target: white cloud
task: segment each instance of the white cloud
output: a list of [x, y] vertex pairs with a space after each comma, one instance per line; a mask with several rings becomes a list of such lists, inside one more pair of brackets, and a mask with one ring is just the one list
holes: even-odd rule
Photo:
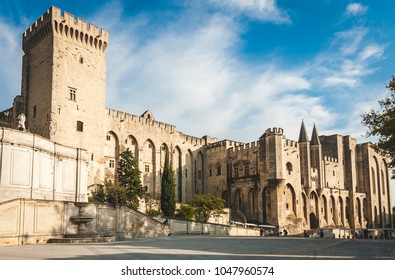
[[366, 28], [361, 27], [357, 27], [349, 30], [343, 31], [336, 33], [332, 44], [336, 47], [338, 47], [341, 52], [341, 54], [346, 56], [349, 55], [354, 55], [359, 50], [364, 39], [367, 35], [368, 33], [368, 29]]
[[0, 86], [2, 90], [2, 102], [3, 102], [1, 110], [8, 108], [12, 106], [12, 101], [16, 95], [20, 95], [21, 66], [22, 52], [20, 38], [22, 31], [19, 27], [9, 24], [0, 17], [0, 50], [1, 56], [0, 60], [1, 64], [0, 71]]
[[354, 88], [361, 84], [363, 78], [377, 70], [372, 67], [373, 63], [381, 59], [384, 54], [385, 46], [377, 43], [371, 43], [369, 37], [370, 29], [362, 27], [356, 27], [349, 30], [336, 33], [331, 43], [329, 48], [318, 56], [313, 67], [316, 73], [316, 78], [321, 78], [323, 87], [333, 87]]
[[[150, 19], [144, 19], [136, 29], [119, 28], [118, 24], [129, 24], [126, 19], [114, 19], [110, 33], [111, 38], [108, 50], [107, 85], [108, 107], [139, 115], [149, 108], [158, 120], [176, 125], [178, 130], [191, 135], [200, 136], [206, 134], [221, 138], [227, 138], [243, 141], [255, 140], [278, 120], [279, 125], [289, 125], [290, 121], [299, 126], [303, 115], [302, 110], [292, 108], [301, 105], [292, 101], [292, 95], [311, 88], [310, 82], [303, 77], [304, 73], [296, 69], [281, 69], [274, 64], [258, 62], [244, 62], [238, 58], [238, 48], [240, 44], [240, 28], [234, 19], [217, 14], [206, 16], [199, 16], [196, 24], [190, 24], [189, 14], [184, 14], [173, 21], [147, 35], [146, 27], [153, 28]], [[305, 104], [312, 104], [316, 107], [320, 106], [320, 99], [302, 94]], [[273, 104], [280, 103], [285, 95], [289, 97], [285, 114], [284, 108]], [[132, 18], [130, 24], [136, 21]]]
[[229, 0], [225, 1], [221, 0], [209, 0], [209, 2], [218, 7], [224, 8], [236, 13], [243, 14], [257, 20], [266, 21], [270, 21], [276, 23], [290, 23], [291, 19], [290, 18], [285, 11], [281, 10], [277, 5], [276, 0]]
[[362, 60], [365, 60], [373, 57], [378, 58], [382, 57], [382, 56], [384, 53], [384, 47], [377, 44], [372, 44], [367, 46], [360, 52], [360, 54], [359, 55]]
[[362, 15], [366, 13], [368, 9], [368, 7], [363, 5], [359, 3], [351, 3], [347, 5], [345, 13], [346, 15], [355, 16]]
[[358, 82], [355, 78], [347, 78], [335, 76], [331, 76], [324, 78], [324, 83], [323, 85], [327, 87], [344, 86], [351, 88], [356, 86]]

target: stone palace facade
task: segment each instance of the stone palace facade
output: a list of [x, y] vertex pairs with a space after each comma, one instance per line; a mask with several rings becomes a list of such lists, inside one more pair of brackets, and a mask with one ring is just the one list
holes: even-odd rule
[[23, 35], [23, 59], [21, 93], [15, 99], [12, 107], [0, 113], [0, 124], [2, 131], [0, 137], [0, 183], [0, 202], [22, 197], [37, 199], [70, 200], [87, 200], [88, 189], [102, 183], [107, 179], [116, 180], [116, 171], [119, 154], [126, 148], [132, 150], [139, 163], [142, 182], [147, 192], [157, 199], [160, 195], [161, 170], [163, 170], [165, 154], [172, 156], [176, 185], [176, 194], [178, 202], [188, 202], [199, 194], [212, 193], [222, 197], [231, 210], [232, 219], [261, 224], [270, 224], [282, 227], [288, 225], [294, 232], [326, 226], [352, 228], [371, 227], [369, 228], [392, 227], [391, 214], [389, 170], [385, 158], [373, 150], [368, 143], [359, 144], [352, 137], [339, 135], [319, 136], [315, 125], [310, 138], [302, 121], [298, 142], [286, 139], [281, 128], [267, 129], [257, 141], [252, 143], [243, 143], [227, 140], [220, 141], [209, 136], [197, 137], [182, 133], [173, 125], [157, 121], [150, 111], [135, 115], [106, 108], [106, 49], [108, 45], [108, 31], [100, 28], [55, 7], [50, 7]]

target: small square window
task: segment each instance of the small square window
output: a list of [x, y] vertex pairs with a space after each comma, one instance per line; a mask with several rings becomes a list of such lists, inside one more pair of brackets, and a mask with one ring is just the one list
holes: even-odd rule
[[145, 172], [147, 172], [147, 174], [150, 170], [150, 166], [149, 165], [145, 165]]
[[111, 140], [111, 136], [110, 135], [106, 135], [106, 140], [109, 141]]
[[115, 160], [110, 160], [109, 163], [109, 168], [115, 168]]

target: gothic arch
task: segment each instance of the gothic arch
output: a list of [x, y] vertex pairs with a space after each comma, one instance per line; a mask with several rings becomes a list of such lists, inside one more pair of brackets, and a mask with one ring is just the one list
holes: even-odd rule
[[[165, 167], [165, 161], [167, 155], [169, 158], [169, 148], [167, 144], [163, 142], [160, 148], [160, 174], [163, 174], [163, 171]], [[170, 157], [169, 159], [169, 165], [170, 163]]]
[[337, 220], [338, 222], [337, 215], [337, 209], [335, 199], [332, 194], [330, 197], [330, 209], [332, 221], [336, 226], [337, 224]]
[[176, 201], [181, 202], [183, 201], [183, 192], [182, 167], [182, 156], [181, 149], [177, 146], [176, 146], [173, 152], [174, 153], [173, 160], [173, 166], [175, 173], [176, 197]]
[[350, 198], [348, 197], [346, 197], [345, 210], [345, 219], [346, 225], [351, 225], [351, 221], [353, 220], [351, 214], [352, 216], [351, 209], [351, 205]]
[[248, 203], [250, 215], [251, 217], [255, 217], [255, 206], [256, 208], [255, 201], [255, 191], [252, 187], [249, 191], [248, 196]]
[[324, 219], [327, 224], [328, 224], [329, 220], [328, 219], [328, 212], [327, 199], [325, 195], [322, 195], [321, 199], [322, 201], [322, 210]]
[[262, 193], [263, 209], [263, 223], [265, 224], [269, 224], [272, 222], [270, 217], [271, 209], [271, 194], [270, 189], [269, 187], [265, 187]]
[[291, 184], [287, 184], [284, 188], [284, 192], [283, 192], [285, 204], [285, 210], [288, 211], [292, 211], [291, 215], [292, 214], [295, 214], [293, 215], [297, 216], [296, 205], [296, 196], [295, 191]]
[[375, 177], [373, 178], [375, 181], [375, 183], [377, 187], [377, 192], [380, 196], [380, 188], [381, 190], [380, 182], [381, 184], [380, 179], [380, 168], [379, 163], [376, 156], [373, 156], [375, 167]]
[[363, 199], [363, 205], [362, 203], [363, 208], [362, 211], [364, 219], [368, 222], [368, 227], [371, 227], [372, 226], [372, 222], [373, 222], [369, 217], [369, 213], [368, 202], [366, 198]]
[[229, 207], [229, 193], [226, 189], [222, 194], [222, 198], [224, 201], [225, 207]]
[[375, 172], [375, 171], [373, 167], [371, 167], [371, 193], [376, 194], [376, 182], [375, 177], [376, 179]]
[[[192, 174], [193, 168], [193, 162], [194, 160], [192, 151], [189, 148], [187, 152], [185, 155], [185, 167], [183, 171], [183, 177], [185, 180], [185, 187], [187, 194], [187, 201], [189, 201], [192, 199], [192, 195], [195, 193], [193, 183], [193, 172]], [[192, 192], [187, 192], [190, 190]]]
[[385, 171], [381, 170], [381, 178], [382, 194], [385, 195], [386, 193], [386, 182], [384, 172]]
[[154, 198], [158, 198], [159, 196], [158, 190], [156, 188], [156, 168], [157, 170], [156, 161], [156, 149], [154, 144], [151, 139], [147, 139], [144, 143], [142, 149], [142, 155], [139, 155], [143, 165], [142, 174], [143, 172], [143, 184], [147, 189], [149, 194], [151, 194]]
[[116, 183], [117, 179], [117, 170], [119, 158], [119, 139], [116, 133], [112, 131], [108, 131], [106, 135], [106, 138], [104, 142], [104, 156], [106, 163], [106, 172], [105, 177], [113, 179]]
[[359, 197], [358, 196], [356, 200], [357, 204], [357, 214], [358, 212], [357, 218], [357, 222], [358, 222], [360, 227], [362, 227], [362, 214], [361, 201]]
[[377, 208], [378, 207], [374, 206], [374, 215], [373, 222], [373, 226], [376, 227], [378, 226], [378, 221], [377, 223], [378, 219], [378, 213]]
[[[387, 162], [383, 159], [382, 163], [384, 172], [384, 177], [385, 177], [384, 181], [385, 183], [387, 196], [388, 195], [390, 194], [390, 187], [389, 176], [388, 171], [389, 173], [389, 168]], [[391, 208], [389, 204], [388, 206]], [[384, 186], [383, 187], [384, 189]]]
[[196, 194], [200, 195], [204, 193], [204, 160], [203, 155], [201, 151], [199, 151], [197, 155], [196, 161], [196, 175], [195, 173], [196, 181]]
[[241, 210], [239, 211], [244, 212], [244, 203], [243, 194], [241, 190], [239, 189], [235, 192], [234, 199], [234, 204], [235, 210]]
[[133, 135], [129, 135], [125, 140], [125, 141], [124, 145], [125, 149], [129, 149], [130, 150], [137, 161], [138, 163], [139, 157], [139, 147], [138, 143], [136, 139]]
[[302, 197], [303, 209], [303, 216], [306, 222], [307, 220], [308, 222], [308, 216], [307, 214], [308, 208], [306, 195], [303, 191], [302, 193]]
[[340, 223], [343, 227], [345, 223], [344, 214], [344, 204], [343, 199], [340, 195], [338, 199], [339, 205], [338, 218], [340, 219]]
[[311, 229], [315, 229], [319, 227], [319, 219], [318, 196], [316, 192], [315, 191], [311, 191], [309, 196], [310, 198], [310, 208], [309, 215], [310, 227]]

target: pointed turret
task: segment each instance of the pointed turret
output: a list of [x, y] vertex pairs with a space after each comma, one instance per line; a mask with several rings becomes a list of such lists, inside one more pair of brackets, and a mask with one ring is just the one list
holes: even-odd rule
[[304, 123], [303, 119], [302, 122], [300, 130], [299, 141], [300, 163], [301, 181], [301, 185], [305, 188], [309, 188], [311, 185], [310, 163], [310, 143]]
[[308, 136], [304, 123], [303, 119], [302, 121], [299, 137], [299, 143], [303, 143], [308, 142]]
[[311, 145], [319, 145], [321, 144], [319, 138], [316, 127], [315, 123], [314, 125], [312, 135], [311, 141]]
[[311, 153], [310, 151], [311, 157], [311, 167], [317, 170], [317, 175], [318, 179], [315, 186], [318, 189], [324, 185], [325, 184], [321, 181], [323, 177], [322, 176], [322, 169], [323, 171], [322, 164], [322, 149], [321, 142], [318, 135], [315, 123], [314, 125], [312, 135], [310, 143]]

